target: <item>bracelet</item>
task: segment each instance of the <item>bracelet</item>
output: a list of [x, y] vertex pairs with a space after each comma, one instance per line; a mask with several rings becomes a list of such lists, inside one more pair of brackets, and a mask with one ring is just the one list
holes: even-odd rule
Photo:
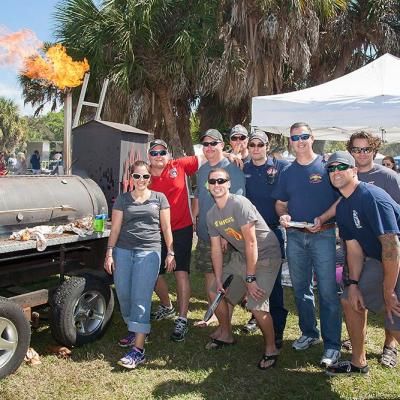
[[169, 252], [167, 252], [167, 257], [168, 255], [174, 257], [175, 257], [175, 253], [171, 251]]
[[351, 279], [347, 279], [345, 282], [345, 286], [349, 286], [355, 284], [353, 285], [358, 285], [359, 281]]

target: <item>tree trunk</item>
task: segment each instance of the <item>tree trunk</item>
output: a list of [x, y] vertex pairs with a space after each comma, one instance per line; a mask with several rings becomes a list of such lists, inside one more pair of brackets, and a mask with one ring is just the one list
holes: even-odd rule
[[158, 95], [163, 116], [166, 129], [168, 135], [167, 142], [170, 148], [174, 157], [180, 157], [184, 154], [181, 142], [178, 133], [177, 129], [176, 116], [173, 110], [169, 93], [169, 90], [165, 86], [161, 85], [157, 89], [156, 93]]
[[178, 116], [177, 125], [179, 137], [184, 149], [185, 155], [194, 155], [193, 143], [190, 130], [190, 105], [186, 102], [178, 99], [177, 106]]

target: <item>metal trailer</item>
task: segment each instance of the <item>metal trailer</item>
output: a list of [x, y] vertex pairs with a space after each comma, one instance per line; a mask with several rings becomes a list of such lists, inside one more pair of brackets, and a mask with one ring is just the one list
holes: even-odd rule
[[[97, 339], [103, 334], [111, 318], [114, 306], [114, 299], [110, 277], [102, 270], [107, 240], [110, 232], [107, 228], [104, 233], [83, 237], [73, 234], [64, 233], [47, 239], [47, 248], [42, 252], [37, 251], [35, 240], [17, 241], [7, 239], [11, 230], [17, 230], [42, 223], [53, 224], [62, 224], [90, 213], [95, 214], [106, 205], [106, 200], [98, 187], [93, 181], [74, 176], [54, 177], [25, 177], [10, 177], [0, 181], [0, 373], [0, 379], [16, 371], [22, 362], [30, 345], [32, 313], [35, 307], [49, 304], [49, 321], [52, 335], [58, 343], [68, 346], [79, 346]], [[38, 202], [32, 194], [32, 184], [44, 196]], [[23, 196], [21, 189], [29, 188]], [[51, 189], [52, 194], [45, 193]], [[64, 204], [62, 210], [59, 204]]]

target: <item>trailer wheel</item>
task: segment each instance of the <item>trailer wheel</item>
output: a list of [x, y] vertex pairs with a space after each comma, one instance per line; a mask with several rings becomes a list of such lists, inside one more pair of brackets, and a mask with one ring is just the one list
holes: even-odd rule
[[62, 283], [56, 290], [51, 300], [51, 315], [50, 322], [52, 334], [55, 340], [64, 345], [69, 346], [79, 346], [93, 341], [100, 337], [105, 331], [107, 325], [110, 321], [114, 307], [114, 296], [111, 287], [103, 282], [99, 279], [89, 275], [79, 277], [72, 277]]
[[20, 307], [8, 299], [0, 297], [0, 379], [16, 371], [23, 361], [28, 349], [30, 342], [31, 331], [29, 323]]

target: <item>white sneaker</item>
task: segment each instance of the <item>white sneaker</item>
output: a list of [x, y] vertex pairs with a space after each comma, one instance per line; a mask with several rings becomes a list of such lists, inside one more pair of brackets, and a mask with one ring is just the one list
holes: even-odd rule
[[328, 349], [324, 351], [324, 352], [320, 362], [321, 366], [326, 368], [332, 365], [337, 363], [341, 355], [339, 350], [329, 349]]
[[310, 337], [302, 335], [302, 336], [293, 342], [292, 347], [293, 349], [298, 350], [305, 350], [314, 345], [321, 343], [321, 339], [317, 338]]

